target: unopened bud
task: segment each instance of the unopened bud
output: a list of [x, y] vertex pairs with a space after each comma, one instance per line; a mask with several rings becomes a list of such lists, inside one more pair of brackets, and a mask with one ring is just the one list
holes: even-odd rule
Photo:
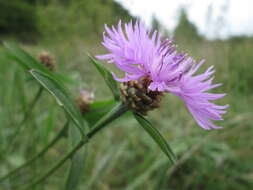
[[122, 95], [122, 101], [126, 104], [128, 104], [131, 109], [143, 115], [147, 115], [147, 112], [156, 108], [158, 108], [160, 103], [163, 96], [162, 92], [155, 91], [151, 91], [148, 89], [148, 85], [149, 85], [151, 81], [147, 78], [143, 78], [138, 81], [134, 80], [122, 83], [120, 88]]
[[78, 98], [76, 100], [77, 105], [79, 108], [81, 113], [83, 114], [89, 111], [89, 106], [92, 102], [93, 103], [94, 98], [94, 94], [95, 93], [84, 90], [80, 90], [80, 94]]
[[53, 71], [55, 68], [55, 60], [53, 56], [51, 56], [48, 52], [44, 51], [43, 53], [42, 51], [38, 57], [39, 61], [44, 65], [50, 70]]

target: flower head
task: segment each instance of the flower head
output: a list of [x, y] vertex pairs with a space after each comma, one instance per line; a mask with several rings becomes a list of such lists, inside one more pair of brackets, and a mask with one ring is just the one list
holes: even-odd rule
[[83, 89], [82, 90], [81, 88], [80, 93], [77, 99], [76, 100], [77, 105], [79, 108], [81, 113], [84, 114], [89, 111], [89, 107], [91, 103], [92, 105], [94, 98], [94, 93]]
[[148, 91], [161, 92], [166, 92], [174, 94], [182, 99], [186, 105], [186, 106], [200, 126], [205, 129], [220, 128], [213, 123], [212, 120], [222, 120], [221, 115], [227, 112], [223, 109], [227, 109], [228, 105], [223, 106], [217, 105], [209, 101], [221, 98], [226, 94], [220, 94], [208, 93], [207, 91], [222, 85], [220, 84], [212, 84], [213, 79], [212, 74], [214, 73], [213, 66], [209, 67], [203, 74], [196, 75], [197, 71], [204, 62], [203, 60], [197, 63], [185, 53], [176, 52], [176, 47], [171, 39], [162, 40], [160, 35], [157, 31], [151, 32], [145, 28], [143, 24], [139, 22], [134, 23], [130, 22], [124, 25], [124, 32], [120, 21], [116, 29], [115, 27], [110, 28], [106, 26], [102, 44], [109, 52], [108, 54], [96, 56], [99, 59], [106, 60], [110, 63], [116, 66], [126, 74], [123, 78], [119, 78], [113, 73], [114, 79], [120, 82], [127, 82], [133, 80], [140, 81], [144, 78], [146, 78], [150, 81], [147, 86]]
[[48, 53], [49, 52], [44, 51], [40, 53], [38, 57], [39, 61], [44, 65], [50, 70], [53, 71], [55, 68], [55, 58]]

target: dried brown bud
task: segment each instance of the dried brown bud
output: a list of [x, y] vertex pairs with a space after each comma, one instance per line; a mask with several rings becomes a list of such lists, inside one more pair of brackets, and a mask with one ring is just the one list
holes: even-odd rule
[[149, 85], [151, 81], [147, 78], [142, 78], [142, 79], [138, 81], [134, 80], [122, 83], [120, 88], [122, 95], [122, 99], [124, 103], [128, 104], [131, 109], [143, 115], [147, 115], [147, 112], [154, 109], [159, 107], [159, 104], [163, 96], [162, 92], [155, 91], [151, 91], [148, 89], [148, 85]]
[[78, 98], [77, 97], [76, 102], [79, 108], [81, 113], [83, 114], [89, 111], [89, 106], [92, 102], [93, 103], [94, 98], [94, 94], [95, 93], [84, 90], [80, 90], [80, 94]]
[[50, 70], [53, 71], [55, 68], [55, 61], [54, 57], [51, 56], [48, 52], [44, 51], [43, 53], [42, 51], [38, 57], [39, 61], [44, 65]]

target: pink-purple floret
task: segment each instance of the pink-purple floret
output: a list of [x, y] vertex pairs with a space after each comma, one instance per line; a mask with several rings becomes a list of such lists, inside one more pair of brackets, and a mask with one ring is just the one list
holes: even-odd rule
[[207, 91], [222, 85], [220, 84], [212, 84], [214, 71], [212, 66], [207, 69], [204, 73], [197, 75], [195, 74], [200, 67], [204, 62], [203, 60], [197, 63], [190, 57], [186, 54], [177, 52], [176, 47], [171, 40], [167, 39], [162, 41], [161, 36], [157, 31], [153, 32], [148, 31], [141, 22], [134, 23], [130, 22], [126, 24], [123, 31], [121, 22], [119, 22], [118, 27], [114, 27], [110, 28], [106, 26], [102, 44], [109, 52], [108, 54], [96, 56], [99, 59], [106, 60], [110, 63], [114, 64], [121, 70], [125, 72], [124, 78], [119, 78], [113, 73], [115, 80], [122, 82], [133, 80], [137, 80], [143, 77], [149, 77], [152, 81], [149, 86], [149, 90], [156, 91], [168, 92], [176, 95], [182, 99], [197, 122], [203, 129], [216, 129], [221, 127], [214, 124], [211, 120], [223, 120], [221, 115], [226, 113], [225, 109], [229, 106], [228, 105], [220, 106], [209, 101], [222, 98], [226, 94], [220, 94], [208, 93]]

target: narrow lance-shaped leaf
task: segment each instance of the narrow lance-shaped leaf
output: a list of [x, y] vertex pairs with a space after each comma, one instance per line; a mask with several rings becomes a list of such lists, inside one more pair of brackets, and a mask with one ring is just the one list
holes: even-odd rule
[[176, 158], [176, 157], [169, 145], [166, 141], [165, 139], [155, 127], [153, 127], [151, 123], [142, 116], [141, 115], [137, 113], [133, 113], [136, 119], [139, 123], [144, 129], [152, 138], [161, 149], [166, 155], [173, 164]]
[[106, 114], [113, 108], [116, 103], [117, 102], [113, 99], [109, 100], [103, 101], [100, 101], [92, 103], [89, 107], [89, 112], [85, 113], [83, 116], [88, 123], [92, 126], [101, 118]]
[[112, 92], [116, 101], [120, 100], [120, 94], [119, 89], [117, 83], [114, 79], [110, 71], [109, 71], [104, 67], [100, 64], [97, 63], [95, 59], [90, 56], [89, 55], [90, 62], [94, 64], [97, 69], [103, 77], [106, 83]]
[[43, 65], [36, 59], [27, 52], [16, 45], [15, 44], [11, 44], [4, 42], [4, 45], [7, 51], [7, 56], [16, 62], [24, 68], [28, 70], [35, 69], [43, 72], [55, 78], [57, 78], [57, 80], [61, 82], [65, 82], [74, 83], [70, 78], [67, 78], [67, 77], [60, 74], [51, 72], [48, 68]]
[[81, 133], [84, 134], [86, 133], [85, 130], [89, 130], [85, 128], [83, 123], [83, 119], [79, 111], [75, 105], [73, 101], [70, 97], [68, 92], [67, 91], [64, 86], [61, 85], [58, 81], [54, 79], [50, 76], [45, 73], [41, 72], [42, 71], [31, 70], [30, 72], [35, 79], [51, 94], [54, 96], [57, 101], [58, 104], [63, 107], [63, 108], [67, 113], [73, 121], [75, 125], [79, 128]]
[[[87, 153], [87, 145], [82, 147], [81, 147], [78, 152], [77, 151], [71, 159], [71, 164], [70, 168], [66, 181], [65, 189], [68, 190], [74, 190], [76, 189], [78, 185], [82, 174], [84, 169], [85, 164], [85, 160]], [[81, 141], [82, 137], [76, 127], [69, 127], [69, 136], [68, 134], [71, 149], [74, 147]]]
[[12, 59], [16, 61], [22, 66], [26, 69], [36, 69], [42, 71], [46, 73], [49, 73], [49, 70], [44, 66], [38, 62], [38, 61], [25, 51], [16, 45], [15, 44], [11, 44], [4, 42], [4, 45], [8, 51], [8, 56], [12, 58]]

